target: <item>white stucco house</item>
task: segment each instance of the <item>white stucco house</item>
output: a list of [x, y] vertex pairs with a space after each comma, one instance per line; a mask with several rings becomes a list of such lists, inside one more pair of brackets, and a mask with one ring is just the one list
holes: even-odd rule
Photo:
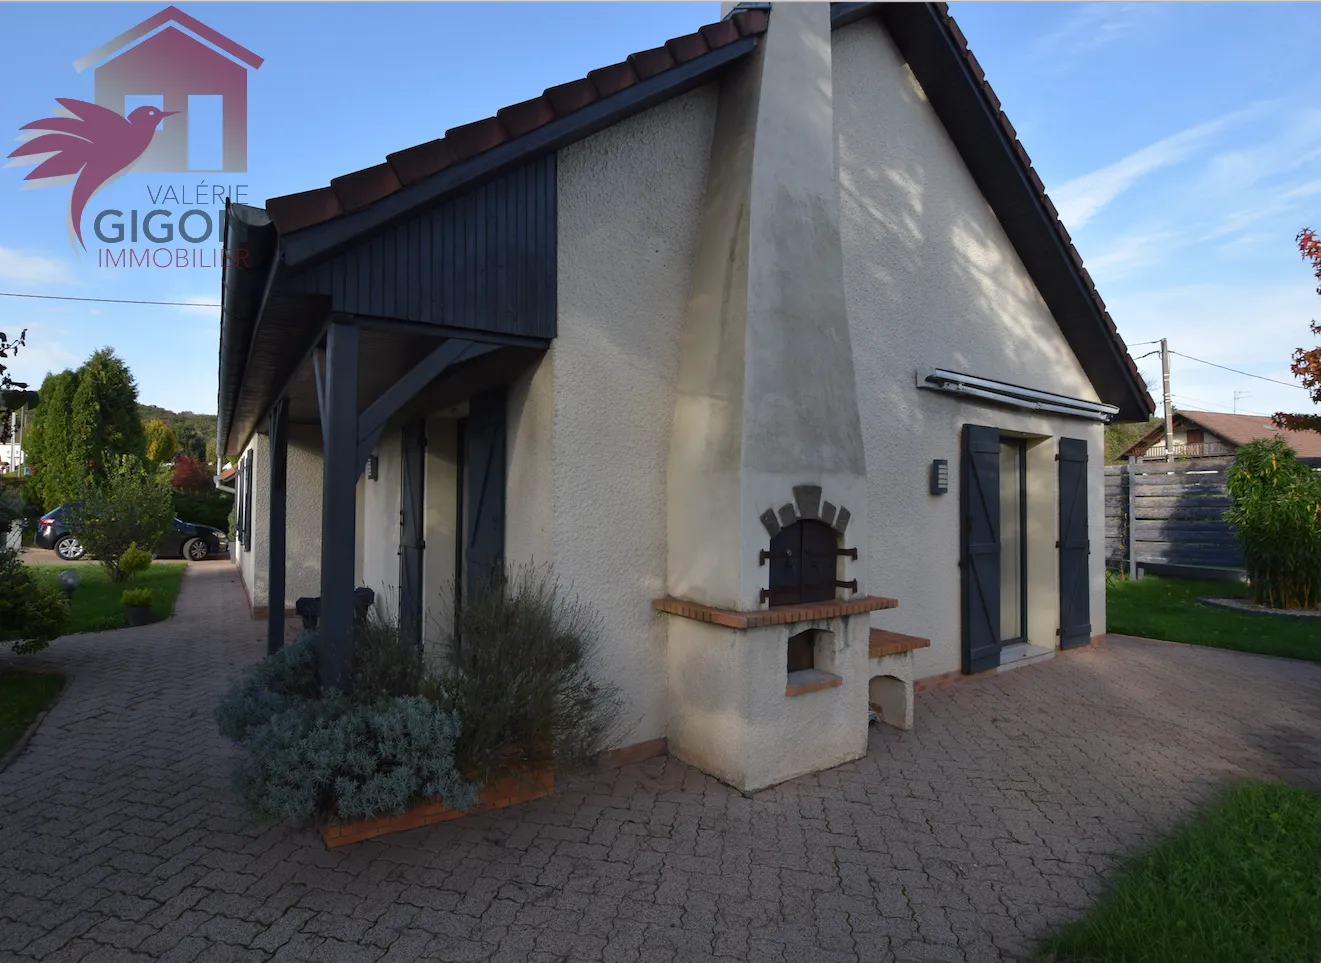
[[722, 20], [305, 193], [229, 209], [227, 248], [244, 251], [224, 271], [218, 450], [238, 465], [237, 563], [255, 616], [267, 615], [276, 647], [296, 598], [320, 596], [322, 674], [342, 679], [351, 651], [353, 588], [370, 586], [380, 610], [431, 641], [443, 630], [449, 584], [465, 585], [495, 565], [543, 561], [599, 611], [607, 630], [605, 670], [623, 689], [637, 726], [619, 741], [625, 756], [667, 751], [747, 791], [864, 754], [870, 709], [888, 724], [913, 726], [913, 688], [1047, 659], [1104, 633], [1102, 430], [1107, 419], [1145, 420], [1153, 403], [1028, 158], [944, 4], [773, 4], [733, 7]]

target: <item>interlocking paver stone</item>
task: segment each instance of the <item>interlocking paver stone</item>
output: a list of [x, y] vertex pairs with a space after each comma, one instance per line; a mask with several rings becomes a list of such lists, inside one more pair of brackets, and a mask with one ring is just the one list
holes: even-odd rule
[[915, 731], [875, 730], [863, 760], [745, 797], [673, 758], [577, 777], [550, 799], [328, 852], [307, 829], [248, 825], [238, 811], [228, 782], [238, 752], [217, 735], [211, 711], [224, 689], [264, 652], [264, 622], [250, 620], [236, 574], [227, 562], [189, 566], [174, 619], [141, 629], [67, 637], [37, 657], [0, 656], [0, 664], [59, 669], [70, 677], [64, 694], [28, 746], [0, 778], [0, 952], [21, 961], [389, 960], [518, 961], [982, 961], [1026, 956], [1045, 929], [1086, 910], [1123, 854], [1148, 843], [1234, 777], [1265, 775], [1321, 786], [1321, 666], [1123, 638], [1015, 672], [960, 683], [918, 697]]

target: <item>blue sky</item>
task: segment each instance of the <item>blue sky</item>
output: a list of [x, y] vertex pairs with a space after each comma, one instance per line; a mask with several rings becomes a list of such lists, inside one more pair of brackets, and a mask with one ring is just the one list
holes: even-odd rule
[[[1292, 240], [1302, 226], [1321, 226], [1321, 108], [1307, 88], [1321, 49], [1321, 6], [1306, 4], [955, 4], [952, 8], [1061, 213], [1125, 338], [1132, 343], [1168, 336], [1175, 350], [1287, 382], [1290, 349], [1306, 342], [1306, 324], [1321, 304]], [[250, 78], [249, 171], [207, 181], [245, 187], [251, 200], [311, 188], [409, 146], [720, 17], [718, 4], [233, 4], [213, 3], [183, 8], [267, 60]], [[31, 346], [14, 364], [16, 375], [38, 383], [46, 371], [74, 365], [100, 345], [114, 345], [136, 373], [144, 402], [214, 412], [218, 321], [215, 309], [0, 299], [0, 330], [28, 327]], [[112, 270], [97, 267], [95, 251], [75, 256], [64, 225], [69, 186], [20, 191], [25, 168], [0, 169], [0, 291], [201, 302], [218, 301], [218, 269]], [[0, 129], [11, 131], [53, 112], [55, 96], [92, 100], [91, 72], [75, 73], [73, 61], [159, 9], [153, 4], [0, 4], [0, 34], [21, 39], [0, 63]], [[1230, 410], [1239, 391], [1239, 410], [1260, 412], [1311, 407], [1304, 393], [1174, 358], [1175, 401], [1190, 409]], [[150, 209], [148, 189], [199, 182], [199, 175], [128, 174], [98, 194], [90, 206]], [[1156, 358], [1144, 358], [1142, 371], [1157, 375]]]

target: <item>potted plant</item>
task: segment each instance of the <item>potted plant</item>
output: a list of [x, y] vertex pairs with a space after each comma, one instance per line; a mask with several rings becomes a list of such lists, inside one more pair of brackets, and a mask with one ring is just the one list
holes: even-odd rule
[[129, 626], [142, 626], [148, 624], [151, 620], [153, 593], [151, 588], [138, 588], [124, 590], [121, 596], [125, 608], [127, 621]]

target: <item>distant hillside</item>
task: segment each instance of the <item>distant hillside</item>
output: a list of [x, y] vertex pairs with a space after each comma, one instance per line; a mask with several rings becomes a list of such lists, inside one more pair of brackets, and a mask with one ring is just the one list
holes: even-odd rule
[[191, 412], [174, 412], [160, 407], [139, 403], [139, 411], [144, 424], [154, 419], [161, 419], [172, 428], [180, 444], [181, 451], [195, 458], [207, 458], [208, 446], [214, 446], [216, 431], [216, 416]]

